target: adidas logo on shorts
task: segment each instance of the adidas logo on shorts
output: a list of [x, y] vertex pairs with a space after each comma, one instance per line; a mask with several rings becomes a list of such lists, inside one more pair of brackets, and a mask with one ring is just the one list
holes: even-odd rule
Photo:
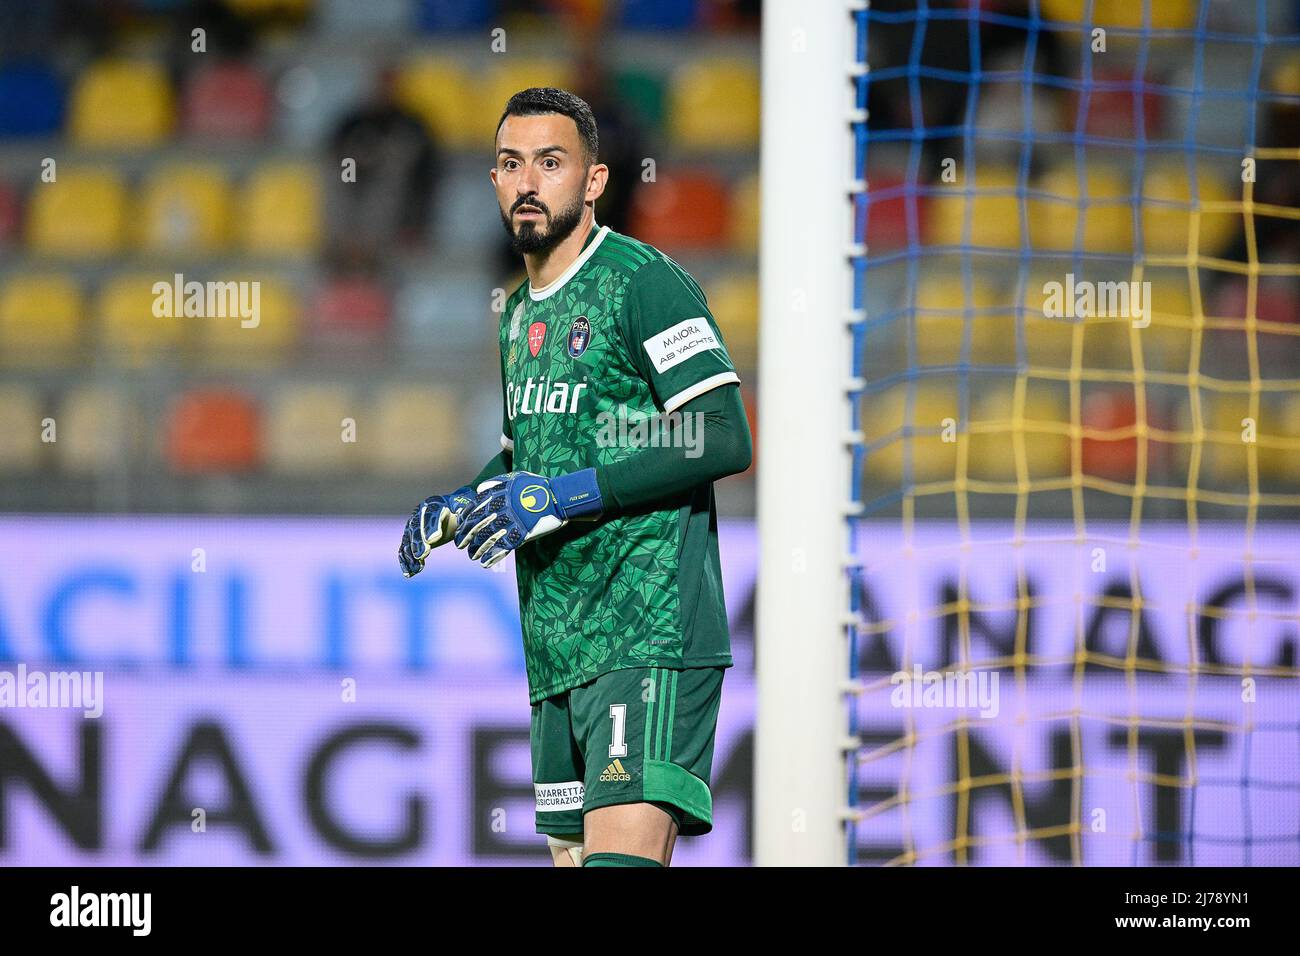
[[601, 774], [599, 778], [600, 782], [630, 782], [632, 778], [631, 774], [625, 771], [619, 759], [615, 759]]

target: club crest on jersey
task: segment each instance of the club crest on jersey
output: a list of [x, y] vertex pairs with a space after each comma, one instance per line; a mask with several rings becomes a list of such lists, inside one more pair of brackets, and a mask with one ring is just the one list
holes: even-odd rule
[[589, 344], [591, 336], [590, 323], [584, 315], [574, 319], [569, 332], [567, 350], [570, 357], [576, 358], [581, 356], [586, 350]]
[[542, 346], [546, 331], [546, 323], [539, 321], [530, 324], [528, 331], [528, 341], [530, 352], [533, 357], [537, 356]]

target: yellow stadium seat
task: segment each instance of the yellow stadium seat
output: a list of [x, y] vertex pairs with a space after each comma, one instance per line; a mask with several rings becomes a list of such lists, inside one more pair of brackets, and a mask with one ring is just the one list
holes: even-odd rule
[[[1246, 392], [1219, 392], [1203, 388], [1199, 390], [1203, 425], [1206, 433], [1200, 446], [1201, 458], [1197, 481], [1198, 487], [1244, 495], [1248, 492], [1249, 456], [1252, 445], [1247, 439], [1251, 426], [1244, 423], [1250, 416], [1250, 400]], [[1261, 435], [1274, 433], [1278, 430], [1270, 404], [1262, 400], [1253, 427], [1256, 439]], [[1190, 399], [1183, 411], [1182, 427], [1188, 432], [1193, 432]], [[1184, 467], [1189, 467], [1193, 445], [1182, 445], [1178, 455]], [[1265, 450], [1256, 441], [1253, 447], [1258, 456]]]
[[197, 320], [185, 317], [180, 309], [173, 308], [157, 284], [167, 282], [155, 272], [120, 274], [109, 280], [100, 290], [97, 302], [101, 339], [100, 348], [108, 358], [123, 365], [138, 365], [175, 355], [185, 342], [187, 324]]
[[723, 277], [711, 284], [707, 297], [710, 309], [719, 326], [726, 346], [735, 365], [752, 368], [757, 363], [759, 310], [758, 279], [755, 274], [742, 274]]
[[1034, 480], [1064, 476], [1070, 472], [1071, 441], [1068, 432], [1062, 429], [1070, 423], [1069, 403], [1064, 384], [1031, 380], [1027, 383], [1023, 407], [1017, 412], [1013, 385], [1010, 381], [988, 388], [981, 383], [972, 386], [972, 421], [969, 451], [969, 475], [973, 478], [998, 481], [1011, 481], [1017, 478], [1017, 435], [1021, 436], [1027, 479]]
[[[1202, 167], [1197, 170], [1196, 199], [1192, 201], [1189, 171], [1184, 163], [1161, 163], [1147, 168], [1142, 191], [1144, 203], [1142, 214], [1144, 248], [1147, 254], [1186, 256], [1192, 248], [1192, 229], [1197, 228], [1195, 247], [1201, 256], [1220, 254], [1244, 226], [1240, 210], [1241, 192], [1233, 194], [1214, 170]], [[1207, 209], [1209, 203], [1229, 203], [1229, 209]], [[1198, 219], [1193, 221], [1192, 210], [1200, 210]]]
[[[213, 306], [204, 317], [191, 319], [202, 342], [206, 359], [214, 364], [252, 366], [280, 363], [298, 338], [301, 304], [295, 291], [283, 282], [269, 278], [231, 274], [219, 280], [224, 283], [213, 300]], [[244, 311], [255, 313], [245, 317]]]
[[1141, 29], [1144, 25], [1144, 8], [1150, 8], [1150, 28], [1158, 30], [1191, 29], [1194, 25], [1197, 8], [1196, 0], [1153, 0], [1149, 4], [1134, 0], [1042, 0], [1041, 16], [1045, 19], [1076, 23], [1082, 23], [1091, 1], [1093, 14], [1091, 22], [1096, 26]]
[[[1151, 270], [1143, 274], [1143, 279], [1150, 282], [1151, 324], [1141, 332], [1144, 366], [1147, 370], [1186, 374], [1190, 369], [1195, 332], [1195, 323], [1190, 281], [1185, 270]], [[1202, 354], [1211, 345], [1202, 332]]]
[[38, 395], [26, 386], [14, 384], [0, 384], [0, 471], [9, 472], [35, 470], [41, 463], [43, 447], [42, 433], [45, 428], [42, 420], [49, 415]]
[[733, 190], [730, 205], [731, 212], [730, 241], [732, 248], [737, 252], [756, 256], [759, 248], [761, 195], [760, 190], [760, 174], [754, 173], [742, 179]]
[[[484, 120], [471, 78], [460, 66], [443, 58], [429, 55], [413, 59], [402, 66], [396, 81], [397, 97], [400, 103], [423, 120], [438, 142], [460, 149], [482, 148]], [[504, 100], [493, 117], [494, 124], [504, 106]]]
[[58, 441], [55, 449], [61, 469], [71, 474], [102, 475], [124, 467], [131, 459], [140, 437], [140, 422], [132, 415], [128, 402], [120, 391], [112, 387], [90, 386], [75, 386], [64, 395], [60, 408]]
[[[1076, 363], [1087, 368], [1111, 368], [1124, 366], [1129, 348], [1128, 331], [1133, 321], [1133, 315], [1104, 315], [1097, 313], [1085, 316], [1048, 315], [1048, 305], [1064, 307], [1073, 290], [1077, 303], [1079, 282], [1120, 281], [1121, 277], [1107, 274], [1104, 279], [1089, 279], [1063, 270], [1058, 273], [1034, 273], [1026, 280], [1024, 330], [1027, 358], [1031, 369], [1069, 369]], [[1073, 350], [1073, 338], [1076, 326], [1082, 331], [1082, 348], [1076, 359]]]
[[218, 166], [202, 164], [179, 164], [157, 169], [143, 187], [136, 219], [137, 241], [144, 251], [174, 255], [209, 255], [226, 250], [230, 237], [230, 189], [223, 171]]
[[395, 385], [385, 388], [375, 401], [372, 416], [364, 422], [367, 433], [362, 444], [370, 464], [380, 473], [408, 477], [453, 470], [463, 464], [459, 442], [411, 441], [411, 435], [455, 434], [460, 416], [454, 391], [445, 387], [420, 385]]
[[249, 253], [277, 256], [305, 256], [315, 251], [321, 242], [321, 215], [318, 172], [312, 165], [295, 163], [273, 163], [258, 169], [244, 187], [240, 214], [244, 231], [244, 246]]
[[[303, 474], [336, 473], [359, 464], [358, 444], [371, 439], [365, 433], [367, 422], [358, 414], [360, 406], [346, 387], [327, 384], [285, 386], [270, 401], [266, 421], [266, 457], [269, 468], [282, 473]], [[355, 441], [344, 441], [348, 434], [345, 419], [357, 421], [354, 431]]]
[[981, 166], [976, 174], [969, 199], [965, 194], [966, 187], [963, 183], [941, 185], [931, 204], [931, 244], [958, 246], [964, 243], [963, 231], [968, 215], [970, 223], [970, 243], [976, 247], [1019, 248], [1021, 239], [1020, 210], [1022, 200], [1016, 193], [1018, 182], [1016, 171], [1001, 167]]
[[27, 229], [27, 244], [34, 253], [64, 257], [101, 257], [118, 253], [123, 241], [127, 210], [126, 191], [120, 178], [112, 168], [57, 168], [57, 178], [54, 182], [38, 184], [33, 190]]
[[1292, 395], [1274, 409], [1269, 420], [1269, 427], [1264, 431], [1268, 436], [1289, 441], [1293, 447], [1259, 447], [1259, 462], [1262, 474], [1273, 480], [1284, 481], [1292, 485], [1300, 483], [1300, 441], [1300, 396]]
[[[912, 482], [951, 481], [956, 475], [959, 442], [967, 440], [959, 421], [958, 378], [950, 376], [941, 380], [921, 381], [916, 385], [916, 397], [911, 416], [907, 417], [906, 398], [909, 385], [899, 384], [884, 393], [862, 397], [862, 429], [867, 443], [884, 442], [869, 454], [865, 464], [868, 481], [896, 486], [903, 480], [904, 466], [909, 454], [912, 462]], [[905, 424], [911, 426], [911, 438], [903, 436], [900, 431]]]
[[[1056, 249], [1129, 255], [1132, 251], [1133, 198], [1127, 180], [1111, 170], [1096, 166], [1087, 170], [1082, 190], [1074, 167], [1066, 166], [1047, 172], [1034, 183], [1034, 191], [1056, 198], [1032, 198], [1029, 202], [1030, 243], [1037, 249]], [[1081, 237], [1078, 230], [1080, 214], [1084, 219]]]
[[84, 302], [76, 282], [68, 276], [47, 273], [14, 276], [0, 291], [0, 355], [6, 362], [54, 364], [69, 360], [77, 355], [81, 344]]
[[677, 145], [689, 149], [716, 150], [751, 149], [758, 144], [760, 125], [759, 71], [755, 64], [746, 60], [698, 59], [678, 69], [672, 76], [668, 93], [667, 123], [670, 135]]
[[77, 145], [96, 147], [141, 147], [155, 144], [170, 135], [174, 122], [174, 97], [162, 65], [144, 61], [108, 59], [92, 65], [82, 73], [72, 96], [70, 115], [70, 135]]
[[519, 91], [532, 87], [551, 86], [570, 90], [576, 78], [572, 64], [563, 60], [511, 56], [489, 73], [475, 105], [475, 114], [466, 128], [466, 147], [491, 154], [498, 120], [509, 98]]
[[[942, 365], [958, 363], [961, 359], [965, 328], [969, 324], [971, 345], [967, 357], [973, 364], [1015, 364], [1015, 315], [1005, 294], [1000, 294], [986, 279], [972, 275], [969, 300], [966, 294], [965, 284], [959, 269], [944, 268], [919, 277], [916, 294], [916, 355], [922, 365]], [[899, 347], [906, 348], [905, 337], [900, 336]], [[1002, 311], [987, 311], [1000, 305], [1006, 306]]]

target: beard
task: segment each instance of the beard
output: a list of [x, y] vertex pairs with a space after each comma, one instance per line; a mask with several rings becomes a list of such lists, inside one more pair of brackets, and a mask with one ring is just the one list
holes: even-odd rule
[[[503, 225], [510, 236], [513, 251], [519, 255], [549, 252], [573, 232], [581, 220], [584, 206], [580, 192], [572, 202], [561, 209], [556, 215], [552, 216], [550, 211], [536, 198], [516, 203], [509, 216], [503, 212], [501, 216]], [[523, 220], [516, 231], [512, 226], [513, 212], [520, 206], [526, 205], [540, 209], [546, 220], [546, 227], [543, 231], [538, 220]]]

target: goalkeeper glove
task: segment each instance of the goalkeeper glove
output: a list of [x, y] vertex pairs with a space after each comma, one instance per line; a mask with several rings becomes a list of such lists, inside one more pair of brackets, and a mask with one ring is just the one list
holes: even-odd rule
[[594, 467], [578, 471], [551, 478], [524, 471], [513, 471], [485, 481], [478, 485], [474, 504], [463, 516], [455, 532], [457, 548], [466, 549], [470, 558], [490, 568], [525, 542], [557, 530], [572, 520], [597, 518], [604, 509]]
[[398, 552], [400, 565], [403, 575], [409, 578], [423, 569], [425, 560], [433, 548], [449, 541], [456, 530], [459, 518], [474, 501], [474, 489], [467, 484], [448, 495], [437, 495], [427, 498], [412, 513], [407, 522]]

